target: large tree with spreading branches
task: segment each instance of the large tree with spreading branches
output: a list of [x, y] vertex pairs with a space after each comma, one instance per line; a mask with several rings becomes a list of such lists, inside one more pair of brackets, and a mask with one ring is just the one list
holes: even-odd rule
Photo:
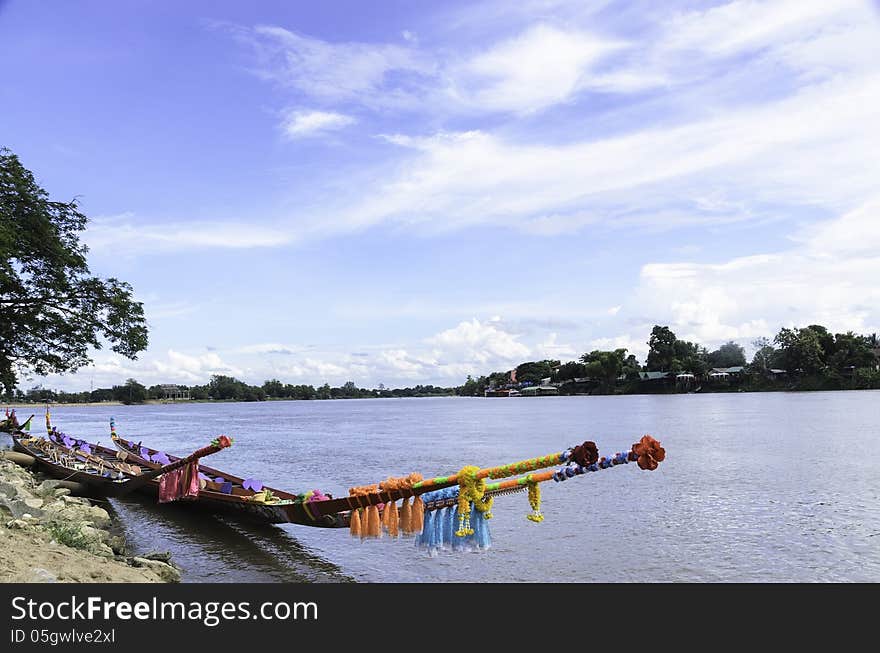
[[42, 375], [75, 371], [91, 362], [90, 353], [110, 343], [112, 351], [133, 359], [148, 346], [148, 333], [142, 304], [133, 300], [131, 285], [115, 278], [102, 279], [91, 274], [86, 259], [88, 247], [79, 240], [88, 220], [78, 209], [77, 201], [64, 202], [52, 201], [46, 191], [37, 184], [32, 173], [23, 166], [17, 156], [3, 147], [0, 151], [0, 385], [11, 393], [23, 373]]

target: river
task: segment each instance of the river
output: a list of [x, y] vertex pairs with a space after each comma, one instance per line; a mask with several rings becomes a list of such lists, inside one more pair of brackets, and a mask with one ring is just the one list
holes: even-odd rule
[[351, 487], [417, 471], [429, 476], [453, 473], [466, 464], [489, 466], [554, 452], [589, 439], [595, 441], [603, 455], [627, 449], [646, 432], [660, 439], [668, 459], [651, 473], [630, 464], [543, 486], [544, 521], [538, 525], [525, 519], [530, 510], [525, 492], [497, 498], [492, 513], [492, 548], [478, 552], [442, 552], [433, 556], [415, 547], [411, 538], [356, 541], [346, 531], [289, 525], [256, 527], [170, 505], [161, 507], [139, 498], [109, 501], [134, 551], [170, 550], [189, 582], [878, 582], [880, 572], [880, 391], [650, 395], [595, 397], [385, 399], [55, 408], [52, 419], [61, 431], [110, 446], [108, 421], [114, 415], [120, 435], [183, 456], [222, 432], [234, 437], [235, 445], [205, 463], [294, 492], [316, 488], [340, 497]]

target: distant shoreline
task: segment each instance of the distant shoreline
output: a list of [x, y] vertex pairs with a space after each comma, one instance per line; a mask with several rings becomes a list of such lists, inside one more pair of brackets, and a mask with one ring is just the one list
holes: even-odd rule
[[[211, 404], [230, 403], [256, 404], [282, 401], [287, 402], [322, 402], [344, 400], [404, 399], [456, 398], [463, 399], [533, 399], [542, 397], [517, 396], [513, 397], [485, 397], [481, 395], [457, 395], [443, 394], [406, 397], [355, 397], [328, 399], [312, 399], [270, 398], [258, 401], [250, 401], [231, 399], [200, 399], [162, 400], [150, 399], [139, 403], [125, 404], [119, 401], [91, 402], [40, 403], [0, 402], [1, 407], [22, 411], [43, 409], [48, 405], [49, 409], [58, 408], [85, 407], [111, 407], [125, 406]], [[611, 397], [634, 396], [665, 396], [727, 394], [801, 393], [822, 392], [855, 392], [875, 389], [873, 388], [780, 388], [775, 389], [707, 390], [696, 392], [632, 392], [610, 393], [579, 393], [548, 395], [554, 397]]]

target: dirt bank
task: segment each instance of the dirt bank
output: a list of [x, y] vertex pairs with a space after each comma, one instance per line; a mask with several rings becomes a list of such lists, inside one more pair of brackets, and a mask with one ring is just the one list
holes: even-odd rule
[[0, 459], [0, 582], [179, 582], [180, 572], [160, 554], [146, 558], [127, 556], [124, 541], [107, 530], [111, 521], [108, 513], [85, 498], [70, 496], [70, 490], [59, 486], [57, 481], [39, 479], [27, 469], [5, 459]]

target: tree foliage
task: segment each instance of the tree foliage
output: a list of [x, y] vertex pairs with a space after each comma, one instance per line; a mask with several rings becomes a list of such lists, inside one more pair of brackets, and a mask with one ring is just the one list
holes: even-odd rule
[[14, 154], [4, 147], [0, 152], [0, 382], [8, 392], [16, 386], [20, 375], [31, 372], [40, 375], [73, 371], [91, 362], [90, 349], [101, 349], [107, 340], [113, 351], [133, 359], [148, 346], [148, 335], [142, 304], [133, 300], [131, 285], [114, 278], [102, 279], [91, 275], [86, 259], [87, 248], [78, 238], [88, 222], [75, 202], [52, 201]]
[[713, 368], [717, 367], [722, 368], [741, 366], [746, 364], [745, 350], [742, 346], [732, 341], [728, 341], [726, 344], [722, 345], [717, 349], [709, 353], [707, 357], [707, 363], [709, 367]]
[[626, 349], [620, 348], [613, 351], [605, 351], [595, 350], [587, 354], [583, 354], [579, 359], [585, 366], [587, 376], [598, 380], [606, 387], [611, 387], [623, 372], [626, 356]]
[[688, 341], [679, 340], [674, 333], [666, 326], [654, 325], [648, 342], [649, 350], [645, 368], [649, 371], [663, 371], [675, 373], [684, 372], [690, 372], [696, 374], [703, 374], [708, 368], [707, 361], [708, 353], [704, 347]]

